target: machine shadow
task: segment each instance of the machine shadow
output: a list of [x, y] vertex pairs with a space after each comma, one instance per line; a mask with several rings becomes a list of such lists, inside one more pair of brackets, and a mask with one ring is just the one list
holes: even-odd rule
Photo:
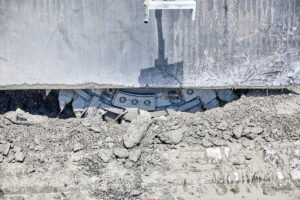
[[76, 117], [73, 111], [72, 104], [67, 105], [63, 111], [60, 111], [58, 95], [58, 90], [52, 90], [47, 96], [45, 90], [5, 90], [0, 92], [0, 116], [8, 112], [13, 111], [20, 109], [33, 115], [39, 115], [46, 116], [50, 118], [65, 118]]
[[155, 13], [156, 18], [157, 22], [158, 40], [158, 57], [155, 61], [154, 63], [154, 67], [147, 68], [140, 71], [139, 82], [139, 83], [141, 87], [152, 87], [161, 86], [168, 87], [177, 86], [182, 86], [183, 78], [183, 61], [177, 63], [169, 64], [167, 58], [165, 58], [165, 41], [163, 37], [162, 22], [162, 10], [156, 10]]

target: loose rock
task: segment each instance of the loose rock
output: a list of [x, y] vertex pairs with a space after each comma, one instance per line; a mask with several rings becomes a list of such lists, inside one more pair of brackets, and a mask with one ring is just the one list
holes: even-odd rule
[[113, 151], [110, 149], [102, 149], [99, 153], [100, 158], [102, 159], [104, 163], [106, 163], [110, 161], [113, 154]]
[[253, 140], [258, 136], [256, 134], [250, 133], [252, 134], [248, 134], [246, 137], [251, 140]]
[[205, 138], [202, 140], [202, 146], [208, 148], [206, 147], [210, 147], [214, 146], [214, 144]]
[[227, 129], [228, 125], [225, 121], [224, 121], [220, 123], [217, 128], [222, 131], [225, 131]]
[[11, 145], [8, 143], [4, 144], [0, 144], [0, 152], [3, 154], [1, 155], [7, 156], [9, 153]]
[[264, 130], [260, 127], [247, 127], [244, 129], [244, 133], [247, 134], [252, 134], [250, 133], [257, 135], [261, 134], [261, 132], [262, 134]]
[[251, 144], [249, 140], [245, 140], [242, 142], [242, 146], [245, 148], [249, 147]]
[[251, 160], [253, 158], [249, 155], [245, 155], [245, 159], [247, 160]]
[[168, 144], [178, 144], [182, 141], [184, 136], [184, 131], [185, 133], [186, 129], [182, 128], [179, 129], [165, 132], [160, 135], [160, 140]]
[[23, 152], [17, 151], [15, 154], [15, 160], [18, 162], [23, 162], [25, 158], [25, 156]]
[[123, 137], [124, 142], [124, 146], [127, 148], [131, 148], [140, 143], [142, 140], [146, 132], [150, 125], [151, 121], [151, 115], [148, 113], [143, 112], [134, 120], [132, 122], [129, 126], [126, 133]]
[[114, 151], [115, 156], [118, 158], [127, 158], [129, 155], [128, 151], [126, 149], [122, 148], [115, 148]]
[[133, 161], [131, 162], [136, 162], [140, 159], [141, 155], [141, 150], [137, 149], [138, 150], [132, 150], [129, 154], [129, 160]]
[[83, 149], [85, 147], [80, 143], [75, 143], [73, 147], [73, 152], [77, 152]]
[[240, 139], [242, 136], [243, 130], [243, 126], [239, 125], [235, 127], [234, 127], [233, 131], [233, 135], [236, 139]]

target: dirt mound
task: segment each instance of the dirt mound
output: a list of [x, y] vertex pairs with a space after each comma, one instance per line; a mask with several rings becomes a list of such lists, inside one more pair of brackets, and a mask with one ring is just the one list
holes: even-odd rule
[[146, 112], [132, 122], [119, 124], [104, 122], [98, 119], [61, 119], [29, 114], [21, 110], [7, 112], [0, 117], [0, 199], [129, 199], [211, 199], [242, 199], [300, 199], [300, 96], [293, 94], [281, 95], [256, 97], [252, 95], [244, 96], [240, 99], [223, 107], [195, 114], [183, 113], [174, 113], [170, 116], [151, 119]]

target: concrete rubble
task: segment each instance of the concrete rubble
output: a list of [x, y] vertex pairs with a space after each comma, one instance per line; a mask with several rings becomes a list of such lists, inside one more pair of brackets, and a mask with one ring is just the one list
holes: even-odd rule
[[31, 114], [21, 110], [6, 112], [0, 116], [0, 199], [10, 200], [69, 199], [129, 199], [163, 199], [167, 200], [226, 199], [281, 199], [294, 200], [300, 198], [300, 114], [295, 107], [300, 106], [300, 96], [296, 94], [257, 97], [251, 96], [232, 101], [236, 97], [230, 97], [228, 90], [223, 93], [217, 93], [212, 100], [233, 102], [221, 107], [206, 111], [193, 114], [189, 113], [174, 113], [167, 116], [153, 118], [147, 111], [139, 111], [138, 117], [132, 118], [132, 123], [108, 123], [95, 117], [85, 119], [71, 118], [63, 119]]

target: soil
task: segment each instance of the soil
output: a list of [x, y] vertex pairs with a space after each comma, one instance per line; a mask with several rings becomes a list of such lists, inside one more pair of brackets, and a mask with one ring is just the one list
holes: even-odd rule
[[[55, 92], [48, 96], [41, 92], [30, 104], [12, 107], [12, 98], [3, 94], [0, 106], [2, 114], [0, 116], [0, 199], [11, 200], [70, 199], [158, 199], [162, 200], [225, 199], [300, 199], [300, 96], [296, 93], [272, 93], [267, 96], [255, 91], [250, 91], [238, 100], [219, 108], [193, 114], [187, 113], [174, 113], [165, 117], [151, 118], [148, 112], [144, 112], [130, 123], [124, 122], [120, 124], [104, 121], [98, 117], [83, 119], [71, 118], [61, 119]], [[36, 104], [35, 99], [39, 100], [44, 103]], [[21, 102], [21, 97], [17, 102]]]

